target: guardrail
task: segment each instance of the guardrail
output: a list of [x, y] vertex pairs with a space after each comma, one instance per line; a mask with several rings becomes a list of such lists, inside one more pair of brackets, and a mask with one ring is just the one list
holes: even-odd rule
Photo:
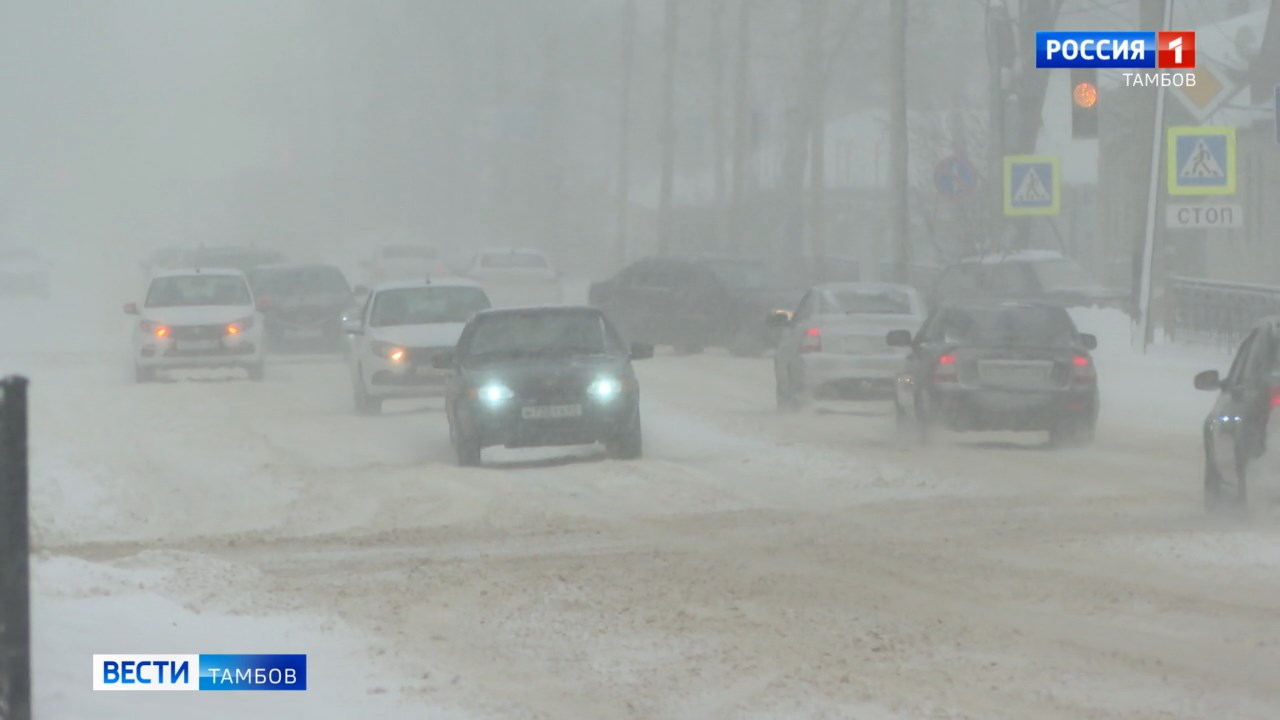
[[1206, 342], [1233, 348], [1239, 343], [1258, 320], [1271, 315], [1280, 315], [1280, 287], [1216, 281], [1184, 277], [1173, 277], [1171, 286], [1173, 310], [1168, 334], [1176, 341]]
[[28, 442], [27, 379], [20, 377], [8, 377], [0, 381], [0, 720], [31, 720], [30, 664], [31, 660], [28, 501]]

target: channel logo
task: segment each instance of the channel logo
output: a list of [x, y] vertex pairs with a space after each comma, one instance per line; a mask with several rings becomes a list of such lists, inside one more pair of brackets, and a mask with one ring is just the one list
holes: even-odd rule
[[1036, 33], [1036, 68], [1130, 68], [1191, 69], [1196, 66], [1195, 31], [1145, 32], [1095, 32], [1044, 31]]
[[303, 691], [307, 690], [306, 654], [201, 654], [197, 655], [95, 654], [93, 658], [93, 691]]

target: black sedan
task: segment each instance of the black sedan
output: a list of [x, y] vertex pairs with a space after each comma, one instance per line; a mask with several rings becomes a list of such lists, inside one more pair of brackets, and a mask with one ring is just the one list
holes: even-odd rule
[[1255, 325], [1241, 345], [1226, 377], [1222, 378], [1216, 370], [1201, 372], [1195, 378], [1196, 389], [1219, 391], [1217, 401], [1205, 421], [1203, 429], [1205, 456], [1204, 485], [1204, 501], [1207, 512], [1243, 511], [1247, 508], [1250, 480], [1258, 481], [1262, 476], [1275, 477], [1277, 454], [1266, 454], [1271, 434], [1280, 431], [1280, 425], [1268, 422], [1280, 403], [1280, 364], [1276, 349], [1280, 346], [1280, 316], [1263, 320]]
[[467, 323], [453, 352], [437, 355], [432, 363], [438, 368], [454, 370], [446, 390], [446, 410], [452, 443], [460, 466], [480, 465], [482, 448], [493, 446], [520, 448], [603, 443], [612, 458], [635, 459], [642, 455], [639, 386], [630, 361], [653, 356], [652, 346], [625, 343], [610, 321], [597, 309], [577, 306], [538, 307], [480, 311]]
[[1096, 347], [1095, 336], [1079, 333], [1065, 309], [1049, 304], [1006, 301], [973, 301], [948, 305], [934, 311], [916, 335], [906, 330], [891, 331], [886, 338], [890, 346], [910, 348], [905, 367], [897, 379], [895, 405], [900, 438], [910, 442], [926, 441], [935, 425], [955, 431], [1048, 431], [1051, 445], [1087, 444], [1092, 441], [1099, 409], [1097, 377], [1090, 351]]
[[249, 271], [248, 278], [263, 313], [268, 344], [273, 348], [320, 346], [332, 350], [344, 347], [342, 321], [344, 313], [353, 307], [353, 292], [341, 270], [334, 266], [321, 264], [277, 264], [257, 267]]

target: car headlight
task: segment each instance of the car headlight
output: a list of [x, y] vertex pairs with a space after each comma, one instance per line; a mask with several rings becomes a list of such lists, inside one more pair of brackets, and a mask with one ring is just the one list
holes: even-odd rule
[[613, 378], [598, 378], [588, 386], [588, 394], [594, 398], [601, 401], [609, 401], [622, 394], [627, 387], [627, 384]]
[[489, 383], [472, 389], [470, 393], [472, 397], [488, 403], [498, 403], [514, 398], [514, 392], [507, 386], [497, 383]]
[[375, 355], [389, 359], [394, 362], [403, 362], [407, 356], [407, 352], [403, 347], [390, 343], [379, 341], [373, 341], [370, 346], [371, 350]]

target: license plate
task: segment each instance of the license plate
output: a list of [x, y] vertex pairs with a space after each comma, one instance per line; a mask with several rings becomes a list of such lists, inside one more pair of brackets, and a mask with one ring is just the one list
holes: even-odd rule
[[179, 351], [187, 351], [210, 350], [215, 349], [219, 347], [219, 341], [215, 340], [187, 340], [177, 342], [176, 347]]
[[582, 413], [582, 408], [580, 404], [575, 404], [571, 405], [543, 406], [527, 406], [522, 408], [521, 413], [522, 418], [527, 419], [547, 419], [579, 417]]

